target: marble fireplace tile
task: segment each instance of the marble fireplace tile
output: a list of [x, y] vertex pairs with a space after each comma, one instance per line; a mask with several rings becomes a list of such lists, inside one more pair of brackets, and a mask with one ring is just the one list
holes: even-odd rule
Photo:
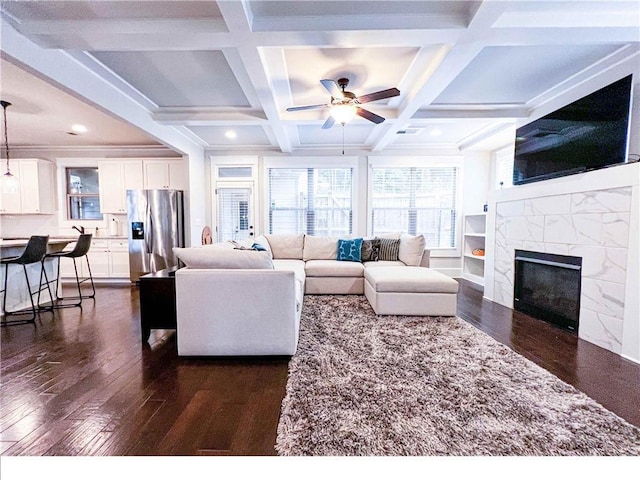
[[602, 214], [575, 214], [573, 215], [550, 215], [545, 217], [544, 234], [544, 241], [552, 243], [561, 243], [577, 245], [601, 245], [602, 241]]
[[624, 284], [626, 279], [627, 250], [622, 248], [610, 248], [591, 246], [571, 246], [569, 249], [569, 255], [582, 257], [582, 272], [583, 278], [585, 277]]
[[624, 301], [625, 290], [620, 284], [589, 278], [582, 278], [581, 287], [581, 307], [622, 320], [624, 317]]
[[603, 314], [595, 312], [586, 308], [581, 308], [579, 324], [579, 337], [613, 352], [619, 354], [621, 350], [622, 338], [622, 320]]
[[625, 212], [630, 211], [632, 190], [630, 186], [616, 189], [594, 191], [571, 194], [571, 213]]
[[544, 248], [543, 252], [552, 254], [563, 255], [569, 255], [569, 245], [562, 243], [556, 243], [544, 242]]
[[513, 308], [513, 286], [505, 282], [501, 281], [496, 278], [494, 285], [494, 301], [500, 304], [509, 308]]
[[629, 237], [630, 214], [627, 212], [623, 213], [608, 213], [602, 214], [603, 229], [602, 244], [606, 246], [619, 247], [628, 247]]
[[524, 200], [519, 200], [517, 201], [503, 202], [497, 203], [496, 211], [497, 215], [504, 217], [521, 216], [523, 215], [524, 207]]
[[510, 241], [518, 240], [539, 241], [543, 241], [544, 233], [544, 216], [535, 216], [527, 217], [521, 216], [508, 218], [506, 224], [506, 238]]
[[524, 201], [524, 215], [527, 216], [561, 214], [569, 214], [571, 210], [571, 199], [569, 195], [555, 195], [557, 196], [552, 196], [529, 199]]
[[546, 252], [546, 247], [544, 242], [528, 241], [526, 240], [522, 242], [522, 249], [524, 250], [536, 252]]
[[578, 244], [578, 237], [570, 215], [550, 215], [545, 217], [544, 234], [544, 241], [550, 243]]

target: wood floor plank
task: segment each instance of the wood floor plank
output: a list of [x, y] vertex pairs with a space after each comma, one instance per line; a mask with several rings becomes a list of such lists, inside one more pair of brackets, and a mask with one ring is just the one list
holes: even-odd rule
[[[98, 287], [96, 299], [80, 309], [66, 309], [42, 315], [35, 325], [3, 327], [0, 331], [0, 454], [9, 455], [273, 455], [281, 402], [286, 388], [288, 358], [186, 358], [177, 356], [175, 331], [168, 330], [152, 331], [149, 344], [140, 343], [138, 287], [109, 287]], [[461, 281], [457, 315], [587, 394], [606, 407], [636, 425], [640, 426], [640, 366], [555, 327], [481, 298], [483, 292], [468, 282]]]

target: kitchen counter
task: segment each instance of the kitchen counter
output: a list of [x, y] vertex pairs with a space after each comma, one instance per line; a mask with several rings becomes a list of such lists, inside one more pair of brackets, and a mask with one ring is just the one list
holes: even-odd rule
[[[30, 308], [31, 304], [24, 274], [21, 266], [10, 265], [8, 271], [8, 288], [6, 302], [8, 311], [13, 311]], [[28, 242], [29, 238], [0, 239], [0, 253], [2, 257], [11, 257], [21, 255]], [[48, 252], [55, 252], [63, 250], [68, 244], [77, 241], [77, 236], [71, 237], [49, 237]], [[49, 259], [44, 262], [48, 278], [53, 281], [51, 285], [52, 292], [56, 292], [58, 287], [58, 277], [57, 260]], [[40, 279], [40, 263], [26, 265], [32, 291], [36, 290]], [[46, 304], [51, 300], [46, 292], [42, 292], [40, 304]], [[4, 286], [5, 266], [0, 269], [0, 285]]]
[[[64, 248], [68, 244], [77, 240], [77, 236], [72, 237], [50, 237], [48, 243], [50, 251], [58, 251]], [[8, 239], [0, 239], [0, 248], [4, 249], [14, 247], [24, 247], [27, 245], [29, 238], [12, 238]], [[57, 247], [62, 246], [59, 248]]]
[[[58, 251], [65, 247], [68, 244], [76, 241], [79, 236], [50, 236], [49, 241], [50, 251]], [[29, 239], [27, 236], [23, 238], [8, 238], [0, 239], [0, 248], [19, 247], [25, 247]], [[127, 240], [127, 237], [119, 236], [102, 236], [96, 237], [94, 236], [92, 240]], [[56, 248], [57, 246], [62, 244], [62, 248]]]

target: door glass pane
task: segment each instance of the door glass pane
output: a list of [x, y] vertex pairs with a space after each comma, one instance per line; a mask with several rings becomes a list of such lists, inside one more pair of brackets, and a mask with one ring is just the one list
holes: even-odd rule
[[217, 188], [218, 208], [218, 241], [239, 240], [250, 238], [253, 236], [253, 226], [251, 218], [250, 203], [251, 188], [221, 188]]

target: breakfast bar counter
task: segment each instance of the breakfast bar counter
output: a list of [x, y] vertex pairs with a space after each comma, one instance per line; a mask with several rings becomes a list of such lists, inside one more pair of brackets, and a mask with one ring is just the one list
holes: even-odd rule
[[[24, 274], [20, 266], [9, 265], [8, 276], [8, 287], [6, 303], [8, 312], [27, 308], [31, 308], [31, 304]], [[0, 256], [3, 258], [21, 255], [28, 242], [29, 238], [12, 238], [0, 240]], [[78, 237], [50, 237], [48, 243], [48, 252], [57, 252], [63, 250], [67, 245], [76, 241]], [[54, 296], [58, 285], [57, 274], [58, 270], [57, 260], [48, 258], [45, 262], [45, 270], [49, 279], [55, 281], [50, 285]], [[27, 265], [27, 270], [32, 291], [36, 291], [40, 280], [40, 264], [35, 264]], [[0, 289], [4, 286], [5, 267], [0, 268]], [[40, 297], [40, 303], [46, 304], [51, 300], [45, 291]], [[0, 301], [0, 313], [2, 313], [2, 305]]]

